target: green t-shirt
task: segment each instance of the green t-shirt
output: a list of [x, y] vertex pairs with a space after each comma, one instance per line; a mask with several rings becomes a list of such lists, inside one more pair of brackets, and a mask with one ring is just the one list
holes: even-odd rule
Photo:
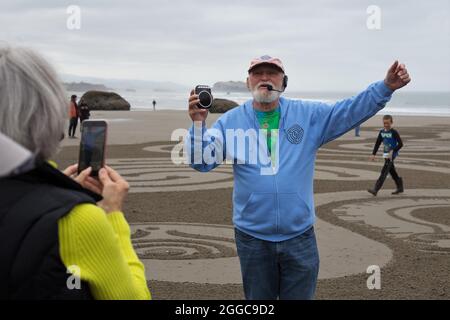
[[[267, 146], [271, 155], [272, 153], [272, 149], [276, 147], [277, 136], [279, 127], [280, 115], [280, 108], [278, 107], [271, 111], [265, 112], [263, 111], [255, 110], [256, 115], [260, 125], [260, 128], [263, 129], [265, 134], [267, 138]], [[275, 129], [277, 131], [271, 131]]]

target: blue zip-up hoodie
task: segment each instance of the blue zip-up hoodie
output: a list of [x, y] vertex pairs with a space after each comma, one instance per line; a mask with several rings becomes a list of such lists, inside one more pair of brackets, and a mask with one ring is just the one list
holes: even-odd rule
[[236, 228], [256, 238], [275, 242], [287, 240], [300, 235], [315, 223], [315, 213], [313, 191], [313, 179], [316, 154], [320, 146], [342, 135], [374, 115], [389, 101], [393, 91], [381, 81], [371, 85], [364, 91], [354, 97], [337, 102], [332, 105], [319, 102], [286, 99], [280, 97], [280, 109], [281, 115], [277, 143], [279, 150], [278, 170], [271, 174], [261, 174], [262, 167], [271, 167], [270, 156], [261, 163], [251, 164], [239, 164], [247, 160], [253, 148], [264, 148], [265, 142], [256, 146], [249, 141], [244, 155], [240, 156], [226, 148], [232, 143], [226, 139], [228, 129], [256, 130], [260, 129], [251, 100], [225, 113], [213, 124], [212, 129], [206, 130], [204, 124], [198, 130], [205, 136], [195, 135], [193, 125], [186, 140], [192, 168], [202, 172], [210, 171], [220, 164], [206, 161], [202, 158], [194, 164], [194, 146], [200, 144], [201, 151], [215, 150], [221, 155], [210, 153], [222, 160], [231, 156], [233, 163], [234, 182], [233, 199], [233, 221]]

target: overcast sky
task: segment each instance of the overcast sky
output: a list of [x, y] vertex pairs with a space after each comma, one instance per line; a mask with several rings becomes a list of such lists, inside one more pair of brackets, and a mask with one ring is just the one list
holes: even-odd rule
[[[252, 57], [268, 54], [282, 59], [290, 79], [289, 86], [290, 90], [360, 90], [372, 82], [383, 78], [388, 67], [397, 58], [406, 64], [412, 78], [409, 90], [450, 91], [450, 0], [425, 1], [421, 0], [395, 1], [367, 0], [317, 1], [246, 1], [242, 0], [202, 1], [175, 0], [165, 1], [112, 0], [68, 1], [45, 0], [35, 1], [1, 1], [0, 3], [0, 39], [14, 45], [26, 45], [38, 50], [50, 59], [60, 73], [106, 78], [170, 81], [191, 86], [198, 83], [211, 84], [223, 80], [245, 80], [249, 62]], [[368, 30], [366, 23], [369, 15], [366, 11], [369, 5], [377, 5], [381, 10], [381, 30]], [[78, 5], [81, 10], [81, 29], [69, 30], [66, 25], [69, 15], [66, 11], [69, 5]]]

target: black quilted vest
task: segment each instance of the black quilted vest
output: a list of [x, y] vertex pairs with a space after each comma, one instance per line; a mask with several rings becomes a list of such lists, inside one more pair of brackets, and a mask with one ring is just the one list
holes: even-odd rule
[[59, 255], [58, 220], [67, 214], [77, 205], [83, 203], [95, 203], [102, 198], [83, 188], [79, 184], [45, 162], [33, 170], [19, 175], [0, 179], [0, 299], [93, 299], [87, 282], [81, 282], [81, 289], [68, 289], [67, 282], [70, 276]]

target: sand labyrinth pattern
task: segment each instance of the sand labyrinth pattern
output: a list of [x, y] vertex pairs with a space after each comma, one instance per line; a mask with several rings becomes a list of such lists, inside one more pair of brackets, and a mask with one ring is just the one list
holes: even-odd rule
[[[399, 151], [406, 154], [413, 153], [419, 153], [423, 155], [435, 152], [450, 152], [450, 146], [443, 143], [439, 141], [425, 140], [420, 140], [408, 140], [408, 145], [404, 148], [406, 149]], [[350, 150], [355, 150], [359, 152], [363, 151], [367, 151], [369, 154], [373, 149], [373, 143], [352, 143], [350, 144], [342, 144], [338, 147]]]
[[143, 259], [176, 260], [182, 260], [222, 258], [235, 257], [236, 253], [234, 246], [234, 239], [231, 227], [222, 226], [186, 224], [181, 225], [179, 224], [157, 224], [156, 222], [154, 226], [142, 225], [133, 225], [134, 232], [132, 236], [134, 246], [139, 257]]
[[186, 165], [177, 165], [173, 164], [170, 158], [129, 158], [125, 159], [111, 159], [107, 162], [113, 166], [121, 175], [127, 179], [131, 186], [130, 193], [155, 192], [188, 191], [209, 189], [226, 188], [232, 187], [232, 169], [230, 165], [223, 165], [207, 174], [200, 173]]
[[[232, 283], [237, 284], [241, 283], [240, 267], [234, 240], [234, 230], [233, 226], [196, 223], [165, 223], [149, 222], [143, 223], [130, 224], [133, 245], [139, 257], [145, 266], [147, 279], [162, 281], [220, 284]], [[392, 257], [391, 251], [384, 245], [341, 228], [336, 227], [319, 220], [315, 226], [318, 237], [319, 250], [324, 267], [320, 269], [319, 278], [327, 278], [340, 277], [350, 274], [365, 272], [367, 266], [375, 263], [381, 266], [385, 265]]]
[[[207, 173], [198, 172], [186, 165], [176, 165], [168, 158], [130, 158], [126, 159], [109, 159], [108, 164], [112, 166], [123, 176], [127, 179], [131, 186], [130, 193], [188, 191], [203, 190], [233, 187], [233, 174], [231, 165], [223, 164], [217, 168]], [[315, 180], [361, 181], [365, 181], [369, 180], [374, 181], [378, 178], [380, 169], [382, 165], [380, 162], [372, 163], [365, 161], [333, 160], [326, 160], [318, 159], [316, 162]], [[396, 167], [401, 169], [405, 168], [410, 169], [450, 174], [450, 168], [441, 167], [439, 162], [433, 162], [432, 165], [426, 166], [414, 161], [405, 160], [401, 162], [397, 162]], [[375, 170], [370, 170], [351, 168], [353, 164], [363, 164]]]
[[[440, 138], [424, 139], [420, 139], [418, 136], [402, 135], [402, 138], [406, 146], [400, 151], [400, 155], [412, 156], [411, 155], [422, 157], [425, 161], [428, 155], [450, 156], [450, 144], [449, 142], [450, 132], [442, 131], [435, 134]], [[338, 146], [321, 148], [321, 152], [329, 152], [345, 154], [361, 154], [369, 155], [373, 149], [375, 140], [368, 142], [358, 141], [358, 139], [352, 136], [347, 135], [339, 139], [344, 143], [340, 143]], [[372, 132], [362, 131], [365, 138], [375, 139], [377, 132]]]
[[[422, 193], [418, 190], [408, 190], [407, 194], [397, 199], [389, 198], [370, 199], [364, 201], [354, 199], [333, 209], [333, 213], [337, 214], [340, 219], [377, 228], [383, 229], [389, 236], [402, 239], [418, 246], [420, 250], [437, 253], [446, 254], [450, 254], [450, 226], [425, 220], [414, 215], [415, 212], [424, 208], [435, 208], [440, 215], [448, 214], [450, 211], [450, 190], [423, 190], [422, 195], [416, 195]], [[425, 197], [428, 192], [434, 195], [438, 193], [448, 193], [447, 197], [436, 197], [431, 198]]]
[[234, 230], [231, 226], [207, 224], [173, 223], [152, 223], [130, 224], [132, 235], [132, 241], [138, 255], [145, 265], [147, 278], [162, 281], [207, 283], [241, 283], [240, 270], [234, 240]]
[[[123, 176], [127, 179], [131, 186], [130, 193], [187, 191], [215, 189], [222, 188], [229, 188], [233, 187], [233, 176], [232, 165], [224, 164], [207, 173], [198, 172], [186, 165], [176, 165], [168, 158], [129, 158], [125, 159], [112, 159], [108, 160], [108, 164], [114, 167]], [[374, 180], [378, 178], [379, 173], [371, 170], [357, 169], [348, 167], [349, 162], [343, 161], [338, 161], [318, 160], [316, 165], [315, 180], [328, 180], [351, 181]], [[370, 165], [379, 167], [381, 164], [372, 164]], [[334, 165], [326, 165], [329, 163]]]
[[[146, 269], [148, 279], [163, 281], [222, 284], [229, 283], [241, 283], [239, 262], [236, 253], [233, 227], [222, 225], [179, 223], [160, 223], [150, 222], [146, 223], [131, 224], [133, 244]], [[382, 193], [379, 198], [368, 197], [365, 191], [352, 191], [316, 194], [316, 206], [335, 204], [332, 212], [343, 220], [385, 230], [387, 236], [401, 239], [415, 246], [420, 250], [442, 254], [450, 254], [450, 226], [425, 220], [414, 215], [415, 211], [424, 208], [439, 208], [442, 214], [447, 213], [450, 207], [450, 189], [415, 189], [398, 198], [384, 198]], [[365, 268], [372, 264], [383, 266], [391, 260], [392, 254], [389, 248], [382, 244], [340, 227], [332, 225], [318, 218], [315, 225], [322, 265], [319, 278], [330, 278], [365, 272]], [[426, 197], [430, 193], [434, 197]]]

